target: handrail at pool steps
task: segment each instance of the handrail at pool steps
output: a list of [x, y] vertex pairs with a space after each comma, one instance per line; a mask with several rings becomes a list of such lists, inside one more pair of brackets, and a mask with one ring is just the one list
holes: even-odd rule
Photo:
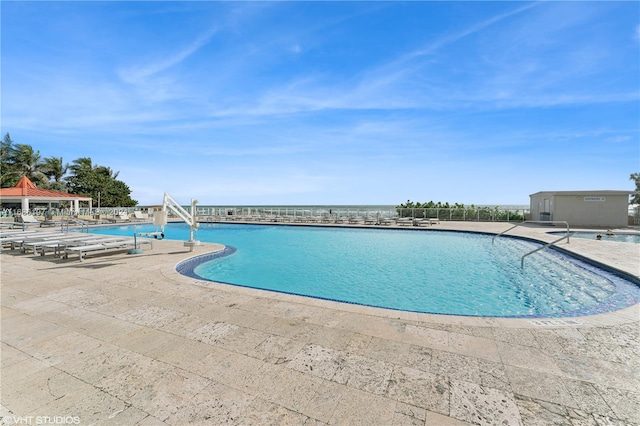
[[492, 239], [492, 245], [494, 242], [495, 238], [500, 236], [513, 229], [519, 226], [526, 224], [549, 224], [553, 225], [558, 224], [564, 224], [566, 227], [566, 235], [563, 236], [555, 240], [529, 252], [525, 254], [521, 257], [521, 268], [525, 267], [524, 266], [524, 258], [534, 253], [544, 249], [561, 241], [566, 239], [568, 244], [570, 241], [570, 237], [573, 233], [570, 231], [570, 227], [567, 221], [527, 221], [519, 223], [498, 234], [494, 235]]
[[552, 242], [548, 243], [543, 246], [531, 251], [527, 253], [521, 257], [521, 268], [525, 267], [524, 266], [524, 258], [536, 252], [544, 249], [566, 238], [568, 243], [569, 239], [569, 235], [573, 233], [568, 232], [567, 235], [555, 240]]
[[89, 233], [89, 223], [86, 221], [80, 219], [69, 217], [61, 219], [60, 224], [61, 228], [61, 232], [69, 232], [71, 227], [80, 227], [80, 232], [84, 232]]

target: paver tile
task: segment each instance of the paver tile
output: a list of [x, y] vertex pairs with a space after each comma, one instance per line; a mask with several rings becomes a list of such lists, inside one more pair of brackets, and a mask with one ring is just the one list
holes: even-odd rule
[[483, 424], [499, 424], [522, 425], [518, 408], [514, 400], [513, 396], [502, 391], [491, 388], [483, 387], [477, 384], [454, 379], [451, 383], [450, 394], [450, 415], [455, 418], [472, 423]]
[[213, 382], [194, 395], [184, 401], [175, 412], [169, 414], [166, 423], [173, 425], [198, 424], [204, 425], [213, 423], [220, 424], [240, 424], [240, 420], [249, 412], [251, 412], [250, 406], [255, 397], [228, 386], [220, 383]]
[[393, 370], [393, 365], [382, 361], [375, 360], [357, 355], [346, 354], [342, 359], [338, 369], [331, 380], [341, 384], [377, 395], [384, 395], [389, 384]]
[[449, 415], [450, 391], [449, 381], [445, 377], [407, 367], [396, 367], [393, 372], [387, 392], [387, 396], [392, 399], [429, 410]]
[[381, 396], [373, 396], [363, 391], [351, 389], [343, 395], [339, 400], [329, 424], [342, 425], [350, 425], [354, 424], [369, 425], [378, 424], [385, 425], [392, 424], [394, 418], [396, 402]]
[[295, 355], [291, 361], [287, 366], [295, 370], [313, 375], [330, 381], [344, 362], [344, 353], [342, 352], [316, 345], [311, 344], [305, 346], [299, 353]]
[[[187, 257], [213, 250], [205, 243], [190, 253], [178, 241], [156, 241], [152, 255], [130, 256], [123, 254], [89, 257], [83, 263], [0, 252], [2, 285], [0, 350], [2, 397], [0, 416], [5, 424], [9, 415], [78, 415], [84, 423], [101, 425], [268, 424], [330, 425], [337, 424], [456, 425], [483, 424], [565, 425], [640, 425], [640, 346], [638, 306], [612, 313], [566, 321], [462, 317], [398, 312], [218, 284], [185, 277], [175, 271], [174, 265]], [[501, 224], [442, 223], [440, 229], [503, 230]], [[572, 243], [570, 248], [586, 256], [604, 256], [614, 264], [621, 253], [590, 253], [589, 246]], [[518, 236], [549, 238], [542, 229], [520, 229]]]

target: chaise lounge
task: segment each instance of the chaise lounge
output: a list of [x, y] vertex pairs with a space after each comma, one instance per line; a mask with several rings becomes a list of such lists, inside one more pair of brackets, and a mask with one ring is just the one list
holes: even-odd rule
[[64, 249], [63, 258], [67, 259], [70, 254], [78, 254], [80, 263], [84, 260], [85, 255], [91, 252], [97, 252], [131, 250], [129, 249], [137, 248], [136, 245], [148, 244], [153, 248], [152, 240], [143, 240], [135, 242], [135, 240], [131, 238], [124, 239], [118, 239], [114, 241], [104, 241], [96, 243], [87, 242], [87, 244], [83, 244], [65, 247]]
[[123, 212], [118, 213], [114, 218], [110, 219], [108, 219], [110, 223], [130, 222], [131, 220], [129, 217], [128, 213], [123, 211]]
[[30, 225], [34, 225], [41, 226], [42, 222], [34, 216], [29, 214], [22, 214], [16, 218], [18, 218], [18, 223], [21, 223], [28, 226]]

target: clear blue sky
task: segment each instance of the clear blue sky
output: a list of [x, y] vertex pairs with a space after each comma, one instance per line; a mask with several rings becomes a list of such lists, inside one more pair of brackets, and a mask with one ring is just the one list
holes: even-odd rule
[[85, 156], [116, 171], [142, 205], [158, 203], [165, 191], [184, 204], [197, 197], [201, 204], [396, 204], [408, 200], [493, 204], [528, 204], [530, 193], [546, 190], [634, 189], [628, 175], [640, 171], [640, 2], [247, 2], [1, 2], [2, 135], [9, 131], [14, 142], [32, 145], [43, 157], [62, 156], [66, 163]]

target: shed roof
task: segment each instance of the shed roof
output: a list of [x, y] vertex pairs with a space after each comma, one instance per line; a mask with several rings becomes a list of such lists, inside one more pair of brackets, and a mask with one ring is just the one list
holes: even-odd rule
[[529, 197], [543, 194], [548, 195], [564, 195], [568, 196], [575, 195], [579, 196], [600, 195], [629, 195], [633, 194], [633, 191], [617, 190], [577, 190], [575, 191], [541, 191], [530, 195]]

